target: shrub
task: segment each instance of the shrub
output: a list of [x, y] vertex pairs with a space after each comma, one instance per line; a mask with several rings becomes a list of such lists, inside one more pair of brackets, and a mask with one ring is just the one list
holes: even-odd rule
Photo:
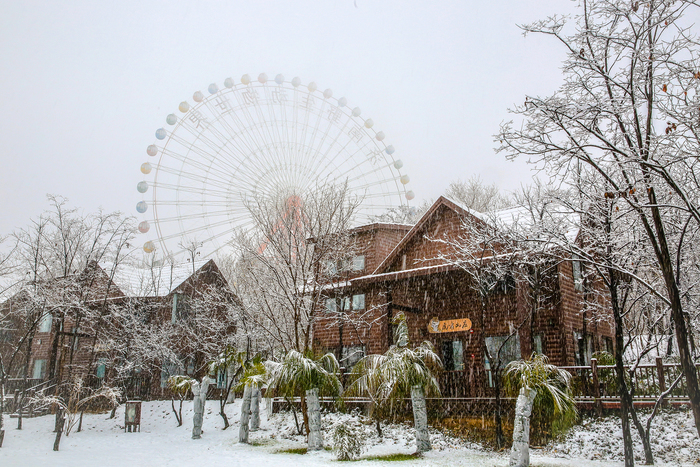
[[337, 424], [332, 432], [332, 436], [333, 450], [338, 460], [343, 461], [353, 460], [358, 458], [366, 448], [366, 435], [364, 431], [352, 425], [344, 424]]

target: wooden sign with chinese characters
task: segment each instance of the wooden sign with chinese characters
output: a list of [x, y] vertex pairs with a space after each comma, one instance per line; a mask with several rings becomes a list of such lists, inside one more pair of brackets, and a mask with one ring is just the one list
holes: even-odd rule
[[467, 331], [471, 329], [472, 324], [471, 320], [467, 318], [450, 320], [439, 321], [437, 318], [433, 318], [428, 324], [428, 329], [429, 333], [443, 333], [450, 332]]

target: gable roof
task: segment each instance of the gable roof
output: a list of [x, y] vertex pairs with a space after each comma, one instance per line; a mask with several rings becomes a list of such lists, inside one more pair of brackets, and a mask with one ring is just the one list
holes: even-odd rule
[[[162, 297], [166, 296], [179, 287], [192, 276], [212, 260], [202, 260], [194, 262], [194, 272], [192, 263], [170, 263], [155, 265], [151, 267], [121, 263], [116, 267], [113, 280], [126, 295], [132, 297]], [[103, 263], [103, 268], [110, 273], [115, 266], [113, 263]]]
[[440, 196], [411, 229], [395, 247], [376, 269], [372, 274], [374, 276], [385, 273], [387, 269], [391, 264], [399, 255], [404, 248], [418, 235], [423, 231], [430, 220], [441, 207], [445, 207], [455, 212], [461, 216], [470, 216], [480, 222], [485, 222], [484, 216], [477, 212], [462, 206], [444, 196]]
[[[519, 228], [527, 228], [533, 226], [532, 214], [524, 207], [518, 206], [485, 213], [480, 213], [468, 208], [453, 200], [441, 195], [371, 274], [353, 279], [352, 283], [380, 280], [393, 280], [416, 275], [423, 275], [437, 273], [457, 269], [454, 264], [441, 264], [426, 266], [398, 271], [389, 271], [390, 266], [412, 241], [422, 235], [438, 211], [443, 207], [452, 211], [462, 218], [470, 218], [477, 222], [492, 226], [498, 229], [514, 227]], [[572, 214], [564, 212], [554, 212], [554, 216], [563, 221], [562, 228], [566, 228], [564, 234], [568, 241], [574, 242], [578, 236], [579, 230], [575, 227], [576, 223], [571, 218]]]

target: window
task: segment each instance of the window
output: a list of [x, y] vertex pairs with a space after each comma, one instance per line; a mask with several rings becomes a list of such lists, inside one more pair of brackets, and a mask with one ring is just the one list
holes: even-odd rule
[[444, 341], [442, 344], [442, 349], [444, 369], [447, 371], [464, 371], [463, 354], [463, 344], [461, 340], [456, 341]]
[[190, 313], [189, 299], [186, 295], [179, 293], [173, 293], [173, 302], [171, 318], [172, 324], [180, 320], [184, 320], [188, 318]]
[[575, 357], [576, 365], [589, 365], [592, 357], [593, 349], [593, 336], [588, 335], [584, 336], [579, 332], [574, 331], [575, 347]]
[[44, 379], [45, 375], [46, 367], [46, 360], [42, 359], [36, 359], [34, 362], [33, 373], [32, 377], [35, 379]]
[[491, 371], [492, 365], [494, 368], [498, 362], [501, 370], [510, 362], [521, 358], [520, 345], [519, 337], [517, 334], [512, 336], [500, 336], [486, 337], [486, 346], [491, 357], [491, 362], [485, 354], [485, 368], [488, 372], [489, 386], [493, 388], [493, 375]]
[[363, 255], [359, 255], [352, 258], [352, 270], [355, 271], [361, 271], [365, 269], [365, 256]]
[[603, 337], [603, 341], [605, 349], [605, 351], [611, 354], [612, 356], [614, 353], [614, 349], [613, 342], [612, 338], [608, 337]]
[[542, 355], [544, 354], [543, 349], [543, 344], [542, 335], [537, 334], [539, 335], [535, 335], [533, 340], [534, 348], [531, 350], [534, 352]]
[[48, 312], [46, 312], [42, 317], [40, 322], [38, 332], [49, 332], [51, 331], [52, 321], [52, 315]]
[[169, 377], [181, 374], [183, 373], [183, 370], [179, 363], [171, 361], [168, 361], [162, 365], [161, 370], [161, 388], [167, 387], [167, 381]]
[[227, 370], [225, 369], [221, 369], [217, 370], [217, 388], [220, 389], [225, 389], [227, 384]]
[[[351, 296], [347, 296], [340, 299], [332, 298], [327, 298], [325, 301], [325, 310], [330, 313], [354, 311], [365, 310], [365, 294], [356, 294]], [[340, 305], [340, 309], [338, 309], [338, 304]]]
[[99, 359], [97, 363], [96, 372], [96, 377], [102, 380], [105, 376], [106, 370], [106, 360], [104, 359]]
[[73, 339], [72, 344], [73, 351], [77, 351], [79, 346], [79, 338], [80, 328], [78, 327], [74, 327], [71, 329], [72, 339]]
[[357, 294], [352, 296], [352, 310], [355, 311], [360, 310], [364, 310], [365, 308], [365, 294]]
[[331, 276], [332, 276], [336, 275], [338, 271], [336, 262], [331, 260], [326, 260], [325, 263], [326, 273]]
[[583, 267], [582, 263], [578, 260], [578, 256], [574, 255], [574, 259], [572, 259], [572, 267], [574, 286], [575, 290], [583, 292]]
[[365, 345], [357, 345], [355, 346], [345, 346], [342, 351], [341, 366], [347, 369], [351, 369], [359, 360], [365, 356]]

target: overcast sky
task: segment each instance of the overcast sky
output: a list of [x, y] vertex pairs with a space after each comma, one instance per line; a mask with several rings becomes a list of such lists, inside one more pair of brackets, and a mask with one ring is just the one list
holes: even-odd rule
[[525, 94], [550, 94], [561, 81], [559, 69], [563, 53], [550, 38], [522, 35], [517, 26], [556, 13], [569, 13], [575, 4], [564, 0], [528, 2], [520, 0], [487, 1], [329, 0], [195, 2], [191, 1], [87, 1], [41, 2], [0, 0], [0, 87], [3, 91], [3, 110], [0, 114], [0, 196], [2, 200], [1, 235], [23, 226], [47, 208], [46, 193], [67, 196], [72, 204], [90, 213], [100, 207], [136, 215], [135, 204], [142, 197], [136, 191], [140, 165], [147, 160], [145, 148], [155, 142], [154, 133], [182, 100], [191, 100], [192, 93], [232, 76], [237, 82], [243, 74], [299, 76], [303, 82], [316, 81], [320, 89], [331, 88], [336, 96], [347, 96], [350, 105], [362, 107], [362, 116], [371, 117], [401, 154], [417, 201], [439, 196], [451, 180], [479, 175], [486, 181], [511, 190], [528, 181], [532, 173], [524, 162], [511, 163], [494, 154], [492, 137], [501, 121], [509, 119], [506, 108], [524, 100]]

